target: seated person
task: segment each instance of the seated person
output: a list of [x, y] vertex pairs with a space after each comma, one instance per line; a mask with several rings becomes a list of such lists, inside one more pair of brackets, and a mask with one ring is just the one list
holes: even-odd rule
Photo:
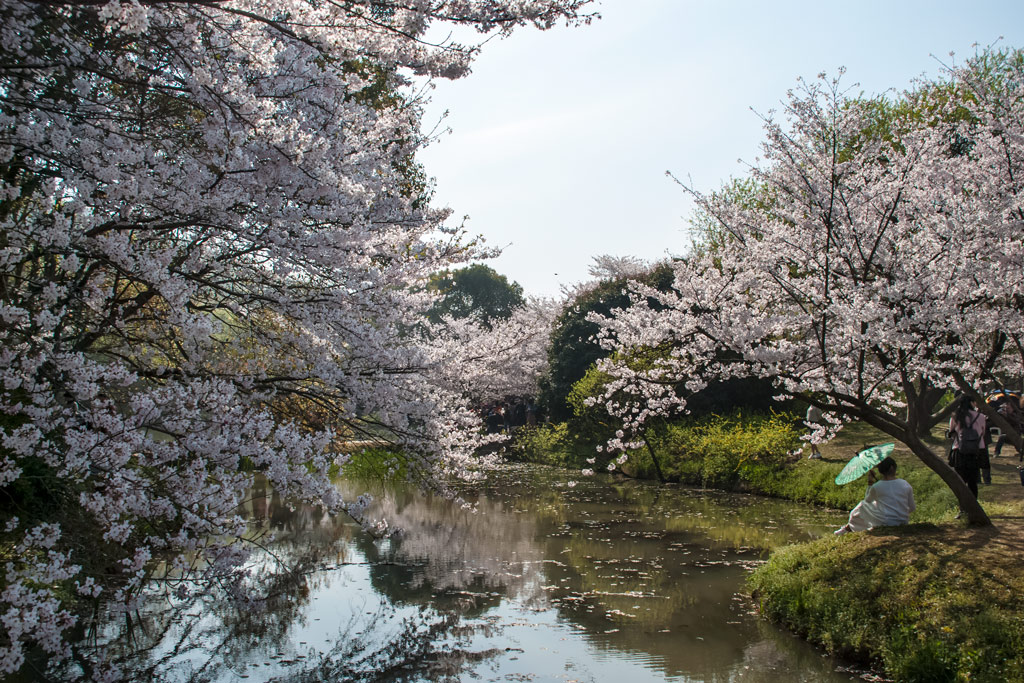
[[864, 499], [850, 513], [848, 523], [834, 532], [839, 535], [854, 531], [862, 531], [881, 526], [890, 526], [907, 524], [910, 515], [916, 508], [912, 488], [905, 480], [896, 477], [897, 464], [893, 458], [887, 457], [875, 467], [881, 476], [880, 481], [875, 477], [875, 470], [868, 471], [868, 488]]

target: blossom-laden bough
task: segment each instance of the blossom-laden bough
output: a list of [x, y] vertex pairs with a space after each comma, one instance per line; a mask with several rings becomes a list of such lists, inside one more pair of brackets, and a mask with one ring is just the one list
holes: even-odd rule
[[[449, 364], [467, 358], [462, 339], [420, 333], [417, 323], [433, 301], [423, 286], [430, 274], [485, 254], [445, 223], [448, 213], [429, 207], [430, 188], [413, 156], [428, 140], [420, 131], [421, 103], [411, 89], [411, 75], [453, 78], [466, 74], [477, 46], [426, 40], [439, 25], [468, 25], [485, 37], [524, 26], [586, 23], [585, 0], [429, 0], [124, 2], [3, 0], [0, 10], [0, 404], [3, 433], [0, 466], [3, 506], [0, 672], [16, 672], [33, 646], [54, 663], [74, 656], [68, 640], [74, 597], [107, 599], [127, 610], [159, 558], [182, 590], [204, 577], [226, 581], [244, 556], [245, 523], [237, 513], [257, 469], [282, 493], [358, 515], [360, 503], [342, 500], [328, 478], [332, 465], [346, 459], [338, 444], [369, 435], [404, 454], [408, 473], [430, 486], [443, 486], [442, 475], [469, 471], [476, 421]], [[110, 663], [80, 662], [93, 677], [117, 676]]]
[[[638, 286], [634, 306], [600, 320], [606, 345], [617, 353], [599, 367], [611, 377], [605, 386], [604, 405], [624, 423], [623, 436], [608, 443], [614, 452], [638, 447], [647, 421], [685, 408], [686, 396], [719, 378], [754, 376], [773, 379], [782, 397], [797, 397], [822, 409], [831, 421], [811, 437], [822, 439], [848, 419], [860, 419], [904, 443], [950, 487], [972, 524], [989, 524], [988, 517], [960, 478], [920, 437], [943, 418], [943, 400], [954, 391], [980, 398], [982, 387], [1019, 377], [1024, 366], [1024, 205], [1024, 53], [983, 52], [939, 81], [923, 83], [895, 101], [846, 96], [837, 79], [806, 83], [787, 100], [785, 126], [767, 116], [763, 157], [747, 179], [708, 196], [687, 187], [701, 210], [699, 244], [688, 257], [675, 262], [674, 289], [666, 293]], [[1020, 441], [1015, 427], [993, 414], [994, 421]]]

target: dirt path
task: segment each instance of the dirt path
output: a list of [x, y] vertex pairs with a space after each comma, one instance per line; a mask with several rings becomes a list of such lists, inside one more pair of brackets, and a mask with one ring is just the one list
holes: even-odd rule
[[1011, 448], [1007, 448], [1001, 457], [990, 457], [992, 468], [992, 484], [988, 486], [983, 485], [979, 486], [979, 495], [983, 502], [987, 500], [996, 502], [1015, 503], [1024, 502], [1024, 490], [1017, 468], [1020, 463]]
[[[1020, 463], [1011, 449], [1006, 449], [1003, 456], [998, 458], [990, 458], [992, 469], [992, 485], [979, 485], [979, 496], [983, 505], [988, 501], [1001, 503], [1014, 504], [1024, 511], [1024, 490], [1017, 467]], [[1010, 514], [990, 514], [991, 519], [996, 528], [995, 534], [990, 541], [992, 548], [1006, 561], [1019, 562], [1020, 548], [1024, 547], [1024, 512]]]

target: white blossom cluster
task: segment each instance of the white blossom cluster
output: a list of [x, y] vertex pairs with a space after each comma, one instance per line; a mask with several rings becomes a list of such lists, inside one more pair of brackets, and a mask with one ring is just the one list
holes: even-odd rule
[[458, 354], [442, 366], [452, 371], [447, 380], [451, 388], [469, 397], [477, 404], [498, 401], [510, 396], [531, 396], [537, 393], [539, 379], [547, 369], [549, 340], [553, 323], [560, 309], [557, 301], [540, 298], [530, 298], [525, 305], [514, 310], [509, 318], [491, 320], [491, 330], [469, 318], [458, 319], [446, 318], [440, 328], [444, 338], [461, 340], [456, 344], [447, 346]]
[[[3, 509], [5, 566], [0, 584], [0, 672], [17, 672], [29, 647], [40, 648], [57, 663], [73, 654], [65, 638], [75, 619], [60, 597], [69, 585], [84, 597], [110, 599], [127, 609], [160, 560], [170, 579], [225, 579], [244, 557], [245, 523], [238, 512], [256, 469], [279, 491], [357, 515], [364, 501], [343, 501], [328, 476], [343, 440], [373, 437], [407, 455], [410, 474], [431, 485], [469, 470], [476, 423], [454, 364], [469, 362], [480, 377], [485, 353], [523, 342], [525, 325], [510, 322], [513, 343], [490, 338], [477, 351], [466, 351], [467, 336], [429, 337], [416, 325], [432, 302], [422, 285], [430, 274], [475, 257], [479, 252], [461, 243], [459, 231], [445, 227], [446, 212], [433, 209], [413, 155], [426, 141], [419, 129], [420, 103], [406, 93], [408, 73], [450, 78], [466, 74], [476, 46], [427, 43], [426, 30], [438, 23], [467, 25], [484, 34], [588, 21], [583, 0], [357, 0], [345, 3], [253, 0], [166, 3], [0, 0], [0, 484], [23, 498], [29, 513]], [[116, 662], [85, 667], [98, 679], [117, 678]], [[49, 507], [61, 516], [61, 526], [38, 510]]]
[[694, 253], [674, 263], [674, 291], [664, 293], [638, 286], [634, 306], [600, 321], [605, 345], [618, 353], [600, 366], [613, 377], [601, 401], [624, 425], [624, 433], [608, 444], [612, 450], [636, 447], [650, 418], [685, 409], [686, 397], [711, 381], [746, 376], [772, 378], [784, 397], [798, 396], [824, 409], [830, 423], [810, 438], [822, 439], [845, 419], [862, 419], [906, 443], [959, 494], [967, 488], [917, 437], [947, 389], [977, 394], [986, 383], [1022, 374], [1024, 331], [1024, 58], [1014, 52], [983, 54], [937, 82], [924, 83], [889, 103], [845, 96], [837, 81], [817, 80], [790, 94], [783, 124], [767, 117], [763, 155], [746, 182], [707, 196], [691, 189], [708, 226]]

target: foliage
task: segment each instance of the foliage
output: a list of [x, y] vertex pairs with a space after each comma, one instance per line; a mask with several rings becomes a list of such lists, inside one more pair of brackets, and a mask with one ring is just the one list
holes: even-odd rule
[[1024, 624], [1019, 616], [1024, 604], [1024, 579], [1014, 564], [1004, 561], [1015, 541], [989, 529], [967, 535], [955, 530], [916, 525], [825, 539], [781, 549], [750, 577], [750, 585], [763, 613], [837, 654], [881, 664], [888, 675], [899, 681], [927, 682], [939, 681], [1024, 682], [1024, 661], [1019, 656], [1024, 640]]
[[583, 377], [594, 362], [608, 354], [595, 339], [599, 326], [587, 318], [592, 313], [607, 315], [614, 310], [628, 307], [631, 301], [628, 283], [633, 278], [657, 289], [668, 288], [671, 280], [671, 268], [663, 264], [642, 275], [626, 275], [604, 279], [576, 294], [565, 306], [554, 322], [548, 354], [549, 369], [542, 382], [540, 402], [552, 420], [566, 420], [571, 413], [566, 401], [573, 385]]
[[571, 439], [566, 423], [547, 423], [532, 427], [526, 427], [516, 432], [512, 457], [524, 461], [555, 466], [578, 469], [583, 467], [585, 458], [590, 457], [590, 453], [577, 452]]
[[[238, 513], [257, 468], [278, 492], [359, 516], [362, 502], [344, 500], [328, 478], [345, 439], [375, 438], [403, 455], [409, 476], [436, 486], [475, 467], [476, 420], [468, 405], [468, 381], [488, 363], [467, 327], [455, 334], [415, 328], [435, 299], [424, 287], [430, 275], [487, 254], [445, 224], [448, 212], [429, 207], [429, 185], [414, 156], [425, 140], [419, 129], [421, 103], [408, 94], [409, 75], [452, 78], [466, 74], [477, 46], [423, 41], [423, 34], [439, 24], [504, 35], [519, 27], [585, 23], [584, 0], [521, 2], [403, 3], [384, 0], [324, 3], [243, 1], [229, 3], [39, 2], [7, 0], [0, 7], [4, 36], [0, 50], [0, 409], [5, 417], [0, 454], [0, 544], [5, 554], [0, 583], [0, 671], [11, 675], [35, 646], [55, 663], [75, 656], [67, 639], [76, 620], [74, 598], [107, 600], [112, 609], [131, 609], [133, 597], [154, 570], [183, 596], [213, 580], [236, 586], [236, 567], [245, 559], [245, 522]], [[77, 662], [99, 680], [119, 675], [107, 662]], [[79, 544], [103, 546], [104, 565], [98, 569]], [[508, 348], [511, 342], [491, 337], [484, 348]]]
[[406, 460], [401, 453], [394, 452], [386, 448], [368, 447], [353, 453], [351, 457], [342, 467], [338, 468], [338, 473], [357, 480], [366, 480], [386, 482], [404, 480], [407, 476]]
[[[799, 429], [790, 415], [750, 415], [734, 413], [726, 416], [714, 415], [668, 422], [649, 431], [647, 441], [659, 458], [664, 477], [668, 480], [717, 488], [742, 489], [764, 492], [765, 484], [779, 478], [789, 455], [798, 445]], [[650, 453], [646, 448], [631, 450], [628, 464], [623, 466], [643, 477], [651, 477], [655, 474]]]
[[[608, 441], [622, 436], [623, 422], [616, 413], [614, 406], [629, 402], [629, 396], [609, 395], [605, 386], [614, 379], [593, 365], [580, 381], [574, 384], [566, 402], [573, 412], [565, 424], [573, 444], [573, 452], [585, 453], [583, 469], [606, 468], [613, 458], [618, 462], [625, 462], [626, 458], [603, 447]], [[648, 445], [653, 445], [659, 434], [693, 425], [707, 426], [721, 420], [714, 415], [716, 410], [733, 412], [765, 410], [771, 402], [770, 382], [758, 379], [738, 378], [713, 383], [691, 397], [688, 404], [690, 419], [682, 421], [652, 421], [647, 424], [645, 434]], [[642, 349], [633, 353], [625, 363], [636, 372], [646, 370], [659, 360], [664, 351], [657, 349]], [[653, 451], [640, 449], [641, 455], [635, 454], [629, 459], [643, 458], [653, 469], [653, 475], [660, 480], [672, 480], [674, 475], [660, 470], [660, 446]], [[737, 419], [741, 430], [752, 429], [757, 430], [762, 427], [738, 414]], [[667, 458], [677, 458], [681, 455], [680, 444], [669, 444]], [[770, 450], [776, 445], [770, 431], [763, 433], [766, 448]], [[685, 391], [685, 386], [681, 383], [676, 391]], [[787, 445], [785, 450], [791, 450], [793, 445]]]
[[[961, 479], [920, 437], [941, 417], [941, 399], [953, 389], [975, 396], [990, 378], [1020, 372], [1024, 361], [1019, 341], [1024, 327], [1024, 249], [1022, 244], [1024, 139], [1014, 133], [1024, 125], [1024, 59], [984, 54], [951, 72], [941, 87], [918, 87], [913, 106], [930, 116], [898, 116], [886, 121], [877, 102], [846, 97], [837, 80], [803, 84], [787, 103], [785, 124], [767, 118], [763, 162], [751, 171], [752, 186], [706, 196], [689, 188], [706, 218], [715, 220], [718, 239], [714, 246], [675, 263], [673, 288], [669, 293], [642, 287], [634, 304], [602, 321], [606, 349], [621, 353], [602, 360], [599, 368], [615, 379], [606, 384], [607, 405], [623, 420], [624, 436], [608, 442], [617, 451], [640, 446], [647, 421], [677, 412], [689, 398], [675, 389], [683, 381], [694, 391], [716, 380], [746, 377], [772, 379], [779, 392], [819, 406], [833, 423], [814, 438], [820, 439], [845, 420], [861, 419], [906, 445], [948, 485], [974, 525], [990, 522]], [[624, 360], [638, 348], [671, 348], [653, 368], [639, 372]], [[987, 67], [999, 63], [997, 79]], [[613, 399], [627, 393], [632, 401]]]
[[[734, 413], [727, 416], [704, 416], [668, 421], [651, 430], [648, 441], [657, 454], [666, 480], [705, 486], [769, 493], [764, 484], [785, 477], [785, 465], [789, 454], [798, 447], [800, 430], [790, 416], [774, 414], [765, 416]], [[528, 461], [586, 470], [606, 470], [614, 455], [596, 450], [600, 440], [579, 429], [580, 423], [569, 422], [542, 425], [516, 434], [515, 451], [519, 457]], [[630, 452], [622, 470], [631, 476], [654, 479], [656, 475], [648, 449], [642, 448]], [[599, 430], [608, 428], [598, 423]]]
[[522, 286], [515, 282], [509, 282], [506, 276], [498, 274], [495, 270], [483, 264], [473, 264], [465, 267], [436, 274], [431, 277], [429, 287], [440, 295], [440, 299], [433, 304], [428, 315], [433, 321], [438, 322], [447, 315], [456, 319], [471, 318], [489, 330], [496, 319], [508, 319], [516, 309], [526, 305]]

